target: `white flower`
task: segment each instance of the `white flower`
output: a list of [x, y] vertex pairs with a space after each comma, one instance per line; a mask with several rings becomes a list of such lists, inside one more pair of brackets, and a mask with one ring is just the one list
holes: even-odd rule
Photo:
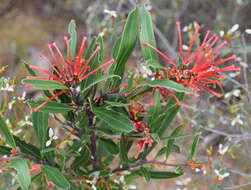
[[8, 103], [8, 109], [11, 110], [13, 106], [16, 101], [15, 97], [14, 96], [13, 100]]
[[176, 185], [183, 186], [185, 186], [189, 184], [190, 181], [191, 183], [191, 178], [189, 178], [191, 177], [179, 180], [176, 181]]
[[1, 79], [1, 91], [6, 91], [13, 92], [15, 87], [15, 85], [14, 84], [10, 84], [10, 79], [8, 78], [4, 78], [3, 81]]
[[182, 45], [182, 49], [184, 50], [188, 50], [188, 46], [186, 45]]
[[116, 11], [112, 11], [112, 10], [105, 9], [104, 12], [105, 13], [111, 16], [112, 17], [116, 18], [117, 16], [117, 15]]
[[241, 93], [240, 89], [236, 89], [232, 91], [225, 94], [224, 96], [226, 99], [232, 97], [232, 96], [239, 97]]
[[129, 185], [128, 188], [131, 189], [137, 189], [137, 186], [135, 185]]
[[54, 135], [54, 132], [52, 128], [49, 128], [49, 139], [46, 143], [46, 147], [50, 146], [53, 140], [57, 140], [58, 138], [58, 137]]
[[223, 37], [225, 33], [223, 30], [219, 30], [221, 31], [219, 33], [221, 37]]
[[247, 29], [244, 31], [248, 34], [251, 34], [251, 29]]
[[96, 190], [97, 189], [95, 185], [94, 184], [91, 186], [93, 190]]
[[214, 171], [217, 176], [217, 177], [220, 181], [229, 176], [230, 176], [230, 173], [224, 170], [219, 170], [215, 169]]
[[20, 127], [27, 126], [31, 126], [34, 124], [30, 121], [29, 120], [29, 116], [25, 116], [25, 119], [18, 122], [18, 125], [22, 126]]
[[100, 171], [96, 171], [92, 173], [91, 172], [90, 176], [96, 179], [98, 179], [100, 174]]
[[98, 33], [98, 36], [103, 37], [105, 34], [103, 30], [102, 32]]
[[201, 169], [199, 168], [195, 168], [195, 172], [197, 173], [201, 172]]
[[246, 62], [242, 61], [238, 63], [240, 64], [240, 65], [245, 68], [248, 68], [248, 64]]
[[239, 24], [234, 24], [236, 25], [233, 25], [231, 29], [230, 28], [229, 32], [233, 33], [237, 31], [239, 28]]
[[228, 151], [229, 147], [230, 146], [224, 146], [223, 144], [219, 144], [218, 151], [221, 155], [223, 155]]
[[233, 95], [237, 97], [239, 97], [241, 92], [240, 89], [237, 89], [233, 91]]
[[25, 101], [26, 93], [26, 92], [25, 90], [22, 94], [22, 96], [16, 98], [20, 101]]
[[237, 0], [237, 4], [241, 5], [243, 2], [243, 0]]
[[240, 115], [239, 114], [232, 120], [231, 125], [231, 126], [235, 126], [237, 124], [243, 125], [244, 124], [243, 120], [242, 120]]
[[184, 26], [182, 30], [183, 32], [187, 32], [189, 27], [188, 26]]
[[147, 77], [152, 75], [152, 72], [148, 65], [144, 64], [143, 63], [140, 71], [143, 77], [143, 78], [147, 78]]

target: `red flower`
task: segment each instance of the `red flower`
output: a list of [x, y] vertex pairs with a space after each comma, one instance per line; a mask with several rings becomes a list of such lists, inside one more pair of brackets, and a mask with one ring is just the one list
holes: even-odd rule
[[132, 121], [134, 124], [133, 128], [134, 130], [139, 132], [143, 132], [144, 135], [149, 134], [149, 129], [147, 125], [144, 121]]
[[33, 164], [31, 169], [30, 170], [30, 174], [37, 173], [41, 172], [41, 165], [39, 164]]
[[154, 141], [152, 137], [150, 136], [147, 137], [143, 139], [138, 141], [136, 144], [138, 148], [138, 152], [133, 156], [137, 159], [140, 153], [144, 151], [145, 146], [148, 145], [148, 147], [151, 147]]
[[146, 123], [147, 122], [141, 121], [133, 121], [134, 124], [133, 129], [138, 132], [142, 132], [142, 135], [147, 137], [145, 137], [137, 142], [136, 145], [138, 149], [138, 152], [133, 156], [137, 159], [140, 153], [144, 151], [145, 146], [148, 145], [148, 147], [151, 147], [154, 141], [152, 137], [150, 135], [150, 131]]
[[[64, 37], [67, 49], [68, 54], [68, 58], [65, 58], [60, 50], [56, 44], [57, 43], [48, 44], [49, 50], [53, 59], [52, 63], [48, 58], [43, 55], [40, 55], [49, 65], [52, 72], [38, 67], [34, 65], [30, 65], [31, 69], [37, 70], [48, 75], [48, 78], [44, 77], [27, 76], [27, 78], [35, 79], [52, 80], [59, 82], [70, 88], [71, 87], [76, 87], [79, 83], [107, 65], [114, 63], [114, 58], [108, 61], [88, 73], [89, 69], [90, 69], [89, 64], [97, 52], [101, 50], [99, 46], [97, 46], [88, 59], [86, 60], [82, 58], [85, 51], [84, 49], [88, 37], [83, 37], [82, 42], [77, 55], [75, 59], [72, 58], [72, 54], [70, 49], [69, 40], [67, 37]], [[65, 92], [65, 90], [61, 90], [61, 91], [57, 93], [53, 96], [40, 105], [33, 110], [38, 111], [42, 106], [54, 99]], [[56, 55], [55, 51], [57, 52], [58, 56]]]
[[[203, 88], [215, 96], [220, 97], [220, 94], [208, 88], [217, 85], [221, 85], [222, 81], [217, 80], [224, 77], [224, 75], [218, 73], [220, 72], [229, 71], [240, 71], [240, 69], [232, 65], [220, 68], [219, 65], [228, 61], [233, 60], [237, 57], [233, 55], [223, 59], [218, 59], [221, 53], [220, 49], [228, 43], [224, 40], [220, 45], [216, 46], [216, 44], [219, 40], [218, 36], [210, 31], [207, 31], [205, 36], [201, 44], [194, 53], [192, 53], [193, 47], [195, 43], [199, 36], [199, 31], [201, 28], [201, 26], [197, 25], [190, 41], [189, 46], [185, 54], [182, 49], [183, 45], [181, 35], [180, 22], [177, 22], [176, 25], [178, 34], [179, 44], [179, 54], [181, 65], [177, 64], [164, 54], [156, 48], [146, 42], [142, 44], [149, 47], [155, 51], [168, 63], [173, 67], [166, 67], [165, 70], [167, 77], [163, 71], [156, 74], [155, 78], [160, 79], [167, 78], [181, 84], [197, 93], [199, 92], [199, 88]], [[162, 96], [165, 98], [170, 94], [172, 96], [180, 103], [174, 93], [166, 88], [159, 87], [154, 89], [159, 90]]]

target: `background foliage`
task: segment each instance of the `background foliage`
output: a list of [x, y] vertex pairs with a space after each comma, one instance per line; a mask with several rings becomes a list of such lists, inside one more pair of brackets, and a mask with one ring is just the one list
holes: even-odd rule
[[[242, 72], [236, 76], [229, 75], [225, 84], [225, 96], [219, 100], [206, 93], [197, 98], [190, 97], [185, 100], [189, 105], [184, 105], [178, 115], [177, 121], [169, 127], [173, 130], [179, 123], [184, 123], [184, 131], [189, 134], [201, 132], [200, 147], [197, 151], [198, 159], [210, 161], [205, 174], [193, 172], [189, 170], [185, 171], [186, 175], [178, 179], [166, 181], [159, 181], [153, 180], [148, 185], [141, 179], [137, 184], [137, 189], [206, 189], [250, 189], [250, 140], [251, 136], [250, 131], [250, 89], [250, 45], [251, 35], [245, 32], [246, 28], [251, 28], [251, 3], [247, 0], [231, 0], [227, 1], [215, 0], [191, 0], [165, 1], [157, 0], [149, 4], [154, 22], [154, 30], [159, 48], [173, 58], [177, 57], [177, 38], [175, 26], [175, 21], [180, 20], [184, 27], [196, 21], [204, 26], [203, 31], [210, 29], [220, 34], [224, 30], [224, 38], [230, 42], [231, 48], [225, 52], [233, 51], [238, 55]], [[0, 39], [0, 66], [8, 65], [8, 69], [0, 74], [1, 76], [14, 77], [19, 81], [26, 73], [23, 66], [23, 62], [32, 63], [38, 65], [44, 64], [35, 54], [41, 50], [47, 50], [45, 43], [53, 41], [60, 42], [62, 38], [68, 31], [65, 27], [72, 18], [76, 20], [80, 37], [85, 33], [89, 37], [98, 34], [102, 31], [106, 40], [106, 53], [104, 57], [111, 55], [111, 46], [124, 27], [125, 19], [130, 11], [135, 7], [135, 1], [131, 0], [110, 1], [60, 0], [39, 0], [35, 1], [23, 0], [18, 1], [12, 0], [2, 0], [1, 4]], [[29, 109], [25, 113], [26, 106], [20, 102], [16, 101], [7, 117], [11, 119], [15, 117], [16, 121], [10, 124], [17, 135], [25, 135], [25, 139], [30, 142], [36, 141], [33, 136], [24, 132], [30, 129], [29, 121], [36, 120], [36, 116], [29, 118], [24, 117]], [[130, 58], [129, 64], [136, 67], [144, 61], [139, 50], [141, 45], [137, 44], [133, 54]], [[193, 144], [193, 138], [177, 139], [183, 146], [180, 151], [184, 152]], [[0, 175], [2, 189], [6, 189], [6, 184], [14, 184], [10, 176]], [[230, 175], [223, 180], [218, 180], [219, 176], [216, 171], [224, 169]], [[186, 154], [171, 154], [170, 160], [182, 161], [187, 158], [180, 156]], [[6, 99], [1, 99], [1, 110], [11, 106]], [[22, 89], [16, 84], [17, 89], [15, 93], [16, 99], [22, 96]], [[33, 97], [38, 96], [37, 91], [29, 91], [26, 97]], [[237, 31], [231, 32], [231, 27], [236, 24], [240, 26]], [[107, 10], [116, 10], [116, 17]], [[9, 101], [13, 100], [14, 95], [9, 93]], [[16, 163], [12, 163], [13, 167], [19, 164], [17, 160]], [[47, 117], [46, 113], [38, 117]], [[59, 137], [62, 131], [56, 131]], [[10, 144], [15, 145], [10, 137]], [[18, 121], [20, 127], [16, 128]], [[51, 125], [59, 125], [58, 122]], [[42, 169], [47, 171], [48, 167]]]

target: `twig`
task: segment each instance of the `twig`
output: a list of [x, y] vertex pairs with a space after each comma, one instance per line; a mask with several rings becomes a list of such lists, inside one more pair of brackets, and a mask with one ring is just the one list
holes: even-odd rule
[[78, 132], [79, 132], [79, 128], [75, 127], [77, 126], [73, 127], [74, 126], [68, 123], [70, 122], [64, 122], [59, 119], [56, 115], [53, 115], [53, 118], [61, 124], [62, 124], [64, 129], [71, 133], [73, 135], [79, 138], [81, 138], [81, 135], [79, 133], [75, 133], [66, 127], [65, 126], [71, 127], [72, 128]]
[[134, 168], [149, 164], [156, 164], [160, 165], [165, 166], [173, 167], [186, 166], [186, 164], [172, 164], [164, 162], [162, 162], [154, 160], [149, 161], [145, 160], [142, 160], [134, 164], [129, 165], [125, 167], [120, 168], [122, 167], [115, 168], [112, 172], [112, 173], [119, 172], [127, 170], [130, 170]]
[[238, 189], [245, 186], [251, 185], [251, 182], [247, 182], [249, 183], [239, 184], [241, 185], [236, 185], [229, 187], [224, 187], [223, 189], [225, 190]]
[[[246, 86], [246, 90], [248, 98], [248, 102], [251, 103], [251, 98], [249, 88], [249, 86], [247, 74], [247, 69], [244, 65], [243, 67], [243, 75], [245, 86]], [[241, 37], [242, 42], [244, 47], [246, 46], [246, 42], [243, 34]], [[247, 58], [247, 54], [248, 53], [244, 52], [244, 62], [246, 63], [248, 62]]]
[[[95, 130], [92, 130], [91, 133], [90, 142], [90, 146], [89, 146], [91, 151], [92, 157], [92, 164], [94, 169], [99, 167], [99, 159], [96, 151], [97, 147], [96, 142], [98, 138], [95, 133]], [[95, 127], [94, 124], [94, 118], [95, 116], [93, 112], [91, 112], [92, 109], [90, 104], [90, 109], [87, 109], [88, 119], [88, 128], [90, 129]]]

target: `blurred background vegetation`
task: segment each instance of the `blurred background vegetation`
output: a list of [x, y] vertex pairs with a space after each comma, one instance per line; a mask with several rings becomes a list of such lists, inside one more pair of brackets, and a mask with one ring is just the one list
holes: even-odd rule
[[[190, 31], [195, 22], [203, 26], [202, 35], [209, 29], [215, 32], [229, 42], [229, 48], [224, 49], [224, 54], [234, 53], [238, 56], [236, 64], [241, 68], [241, 72], [234, 75], [230, 73], [227, 75], [224, 88], [225, 94], [222, 98], [218, 99], [203, 91], [199, 98], [187, 97], [186, 101], [187, 105], [183, 106], [176, 122], [185, 124], [187, 133], [201, 132], [202, 136], [198, 153], [198, 160], [208, 160], [206, 171], [195, 171], [187, 170], [185, 175], [178, 179], [166, 181], [151, 181], [149, 185], [143, 180], [136, 181], [137, 189], [154, 190], [193, 190], [234, 189], [247, 190], [251, 189], [251, 151], [250, 147], [251, 133], [250, 127], [251, 119], [250, 81], [251, 39], [251, 0], [156, 0], [139, 2], [134, 0], [6, 0], [0, 0], [0, 67], [9, 66], [1, 75], [19, 81], [25, 76], [24, 62], [42, 66], [44, 64], [37, 54], [42, 53], [48, 56], [47, 44], [55, 41], [63, 48], [63, 36], [67, 34], [67, 25], [71, 19], [75, 19], [77, 23], [79, 38], [83, 35], [90, 37], [96, 35], [103, 35], [106, 43], [106, 54], [107, 58], [111, 57], [111, 47], [117, 36], [121, 33], [127, 14], [139, 3], [147, 3], [152, 15], [158, 47], [172, 58], [177, 58], [177, 35], [174, 21], [180, 20], [184, 28], [184, 42], [189, 39]], [[22, 105], [16, 104], [10, 110], [10, 117], [14, 117], [18, 121], [26, 122], [30, 118], [24, 118], [25, 114]], [[140, 48], [138, 46], [128, 64], [139, 70], [139, 66], [142, 62]], [[178, 141], [184, 145], [181, 149], [181, 153], [187, 152], [186, 148], [191, 145], [192, 139], [186, 138]], [[10, 183], [10, 178], [4, 178], [0, 171], [0, 189], [7, 189], [3, 184]], [[169, 161], [177, 162], [185, 159], [185, 154], [176, 154]], [[15, 94], [22, 95], [23, 89], [18, 86], [17, 81]], [[29, 90], [28, 97], [32, 97], [37, 93]], [[21, 129], [29, 129], [28, 122]], [[1, 100], [1, 104], [8, 106], [5, 100]], [[32, 141], [32, 136], [27, 136], [27, 140]], [[14, 96], [9, 95], [9, 103]]]

